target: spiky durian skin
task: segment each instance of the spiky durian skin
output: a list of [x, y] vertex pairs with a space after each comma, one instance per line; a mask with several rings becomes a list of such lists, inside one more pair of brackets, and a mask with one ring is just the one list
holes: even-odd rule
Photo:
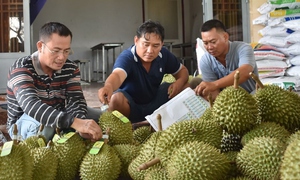
[[279, 175], [279, 169], [280, 165], [286, 145], [277, 139], [268, 137], [256, 137], [248, 142], [243, 148], [237, 156], [236, 160], [238, 168], [242, 171], [244, 175], [253, 179], [277, 179]]
[[58, 167], [57, 172], [56, 179], [71, 180], [73, 180], [76, 176], [78, 172], [81, 161], [86, 152], [87, 151], [86, 146], [83, 140], [77, 132], [73, 136], [64, 143], [60, 143], [56, 142], [54, 143], [53, 150], [58, 159]]
[[166, 170], [161, 168], [159, 169], [158, 167], [157, 169], [153, 169], [149, 171], [145, 174], [145, 179], [143, 180], [167, 180], [169, 179], [168, 174]]
[[247, 177], [241, 176], [237, 177], [235, 177], [228, 179], [231, 180], [252, 180], [252, 179]]
[[242, 174], [239, 170], [236, 163], [236, 159], [237, 155], [239, 152], [240, 151], [228, 151], [223, 153], [225, 156], [226, 154], [226, 156], [230, 162], [230, 171], [229, 169], [228, 175], [226, 179], [228, 179], [242, 175]]
[[109, 129], [109, 140], [108, 144], [110, 145], [125, 144], [133, 143], [133, 134], [132, 125], [130, 122], [126, 123], [125, 123], [118, 118], [110, 112], [105, 112], [100, 116], [99, 120], [99, 124], [103, 131], [106, 131], [108, 127]]
[[300, 139], [293, 139], [287, 147], [285, 151], [280, 169], [281, 179], [286, 180], [293, 180], [300, 179], [300, 155], [299, 157], [300, 149]]
[[39, 142], [39, 140], [42, 140], [44, 145], [46, 145], [46, 140], [44, 136], [31, 136], [27, 138], [23, 141], [19, 143], [24, 144], [28, 146], [29, 148], [30, 149], [39, 147], [42, 145]]
[[130, 176], [128, 172], [128, 167], [132, 160], [138, 156], [140, 151], [141, 146], [140, 145], [126, 144], [120, 144], [118, 145], [114, 145], [113, 147], [115, 150], [117, 154], [121, 161], [121, 166], [122, 166], [121, 170], [120, 177], [125, 178], [129, 178]]
[[262, 121], [276, 122], [284, 127], [291, 132], [294, 132], [296, 128], [300, 128], [300, 112], [299, 110], [300, 106], [299, 99], [292, 95], [287, 91], [275, 85], [266, 85], [263, 89], [259, 89], [255, 94], [254, 98], [255, 97], [257, 101], [260, 114]]
[[3, 180], [11, 180], [9, 179], [18, 180], [28, 180], [32, 179], [33, 175], [33, 158], [30, 154], [30, 150], [29, 149], [26, 145], [20, 144], [14, 144], [12, 148], [11, 152], [9, 155], [0, 157], [0, 179]]
[[88, 151], [84, 157], [80, 166], [80, 176], [82, 180], [112, 180], [117, 179], [121, 171], [121, 162], [117, 154], [113, 148], [109, 145], [107, 144], [103, 144], [103, 145], [98, 153], [99, 154], [90, 154]]
[[217, 148], [221, 148], [220, 147], [222, 136], [222, 131], [221, 127], [214, 122], [206, 121], [200, 119], [198, 120], [188, 120], [177, 122], [173, 124], [163, 131], [160, 137], [156, 146], [155, 155], [161, 159], [161, 163], [164, 165], [168, 163], [168, 159], [173, 155], [173, 151], [181, 146], [183, 142], [196, 141], [194, 140], [206, 142]]
[[36, 180], [55, 180], [57, 171], [58, 163], [57, 157], [56, 157], [54, 153], [50, 148], [46, 147], [39, 147], [37, 148], [31, 149], [30, 152], [34, 160], [33, 173], [33, 179]]
[[160, 83], [165, 83], [163, 82], [168, 83], [172, 83], [176, 81], [175, 77], [171, 74], [165, 74], [163, 77], [162, 82]]
[[243, 146], [241, 142], [241, 136], [236, 134], [231, 134], [227, 133], [224, 129], [223, 132], [223, 134], [221, 142], [221, 152], [235, 151], [239, 151]]
[[222, 180], [227, 174], [230, 168], [230, 163], [225, 155], [220, 153], [220, 151], [214, 147], [208, 144], [201, 141], [191, 141], [193, 142], [188, 142], [184, 144], [176, 150], [175, 150], [173, 155], [170, 159], [166, 169], [169, 175], [170, 179], [175, 180], [191, 179], [216, 180]]
[[220, 92], [215, 101], [213, 107], [213, 112], [216, 122], [227, 132], [231, 134], [237, 134], [242, 135], [254, 127], [259, 121], [259, 116], [257, 104], [255, 99], [247, 91], [240, 87], [236, 88], [229, 86]]
[[287, 144], [289, 144], [295, 140], [300, 139], [300, 130], [297, 131], [291, 134], [287, 141]]
[[276, 138], [286, 144], [287, 140], [291, 134], [291, 133], [282, 126], [274, 122], [262, 122], [262, 123], [258, 125], [248, 132], [242, 137], [242, 144], [244, 145], [250, 140], [256, 137], [264, 137], [262, 136], [268, 137], [272, 137]]
[[162, 131], [157, 131], [152, 134], [149, 139], [145, 140], [147, 141], [141, 145], [141, 147], [139, 155], [129, 164], [128, 168], [128, 172], [131, 178], [135, 180], [144, 180], [145, 176], [145, 174], [153, 169], [160, 168], [162, 168], [161, 162], [153, 166], [148, 168], [149, 169], [139, 171], [137, 170], [140, 165], [149, 161], [155, 158], [155, 151], [157, 142], [162, 133]]
[[150, 137], [150, 136], [153, 132], [150, 126], [141, 126], [143, 127], [139, 127], [133, 131], [133, 139], [136, 143], [137, 141], [137, 144], [143, 144], [141, 143], [145, 142], [146, 139]]

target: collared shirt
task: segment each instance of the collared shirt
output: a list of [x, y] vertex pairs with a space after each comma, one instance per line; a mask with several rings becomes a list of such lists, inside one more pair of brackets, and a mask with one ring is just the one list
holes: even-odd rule
[[176, 74], [180, 70], [182, 65], [173, 54], [163, 47], [160, 52], [157, 58], [152, 61], [151, 66], [148, 73], [143, 66], [140, 57], [136, 53], [136, 46], [132, 46], [121, 53], [117, 59], [114, 65], [113, 69], [120, 69], [124, 71], [127, 75], [125, 80], [120, 88], [128, 93], [133, 99], [137, 104], [146, 104], [152, 101], [156, 95], [159, 87], [163, 78], [164, 74]]
[[[200, 61], [200, 67], [202, 75], [202, 80], [210, 82], [215, 81], [224, 77], [228, 75], [244, 64], [248, 64], [252, 66], [254, 70], [252, 72], [258, 76], [258, 71], [254, 54], [252, 47], [248, 44], [243, 42], [235, 41], [233, 42], [229, 42], [229, 52], [227, 53], [225, 58], [226, 62], [226, 67], [215, 58], [215, 57], [211, 55], [207, 52], [203, 55]], [[255, 90], [255, 80], [253, 80], [250, 76], [249, 79], [240, 85], [242, 87], [247, 91], [250, 93]]]
[[38, 57], [38, 51], [29, 56], [23, 57], [14, 62], [9, 71], [7, 85], [7, 95], [8, 115], [7, 128], [9, 128], [25, 113], [35, 119], [43, 125], [55, 128], [69, 128], [74, 121], [74, 117], [85, 118], [87, 111], [87, 107], [81, 87], [80, 82], [80, 72], [76, 64], [70, 60], [67, 60], [62, 69], [53, 73], [51, 77], [43, 72]]

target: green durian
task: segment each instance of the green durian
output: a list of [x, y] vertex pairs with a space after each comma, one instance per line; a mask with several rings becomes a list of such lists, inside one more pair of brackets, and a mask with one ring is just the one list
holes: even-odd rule
[[[27, 146], [23, 144], [19, 144], [17, 140], [17, 127], [14, 123], [14, 136], [12, 137], [12, 141], [7, 142], [3, 145], [5, 146], [0, 151], [1, 156], [0, 157], [0, 179], [3, 180], [31, 180], [33, 176], [33, 169], [34, 163], [33, 158], [30, 154], [30, 150]], [[10, 153], [5, 155], [5, 154], [6, 153], [2, 151], [8, 151], [6, 150], [10, 149]]]
[[251, 74], [256, 81], [260, 88], [256, 92], [254, 96], [257, 102], [259, 110], [260, 115], [263, 121], [274, 122], [281, 125], [287, 129], [288, 131], [293, 132], [300, 128], [300, 103], [299, 96], [297, 99], [296, 95], [291, 92], [287, 91], [276, 85], [263, 85], [256, 75]]
[[222, 136], [222, 131], [221, 127], [214, 122], [197, 119], [199, 120], [186, 120], [174, 123], [164, 130], [158, 140], [157, 145], [156, 143], [155, 157], [160, 159], [161, 163], [165, 165], [168, 163], [168, 159], [173, 155], [173, 151], [180, 147], [184, 141], [186, 143], [192, 141], [202, 141], [211, 145], [217, 148], [220, 148]]
[[159, 163], [152, 166], [145, 170], [138, 170], [141, 165], [155, 158], [155, 151], [158, 139], [161, 136], [162, 132], [163, 131], [157, 131], [152, 134], [149, 139], [145, 140], [147, 141], [141, 145], [141, 148], [138, 156], [130, 163], [128, 168], [128, 172], [131, 178], [135, 180], [144, 180], [145, 178], [145, 174], [153, 169], [162, 168], [162, 165]]
[[33, 179], [36, 180], [55, 180], [58, 166], [58, 160], [55, 154], [51, 149], [53, 145], [49, 145], [52, 144], [51, 141], [49, 141], [47, 146], [45, 147], [38, 147], [31, 149], [30, 150], [31, 156], [32, 156], [34, 160], [33, 173]]
[[236, 160], [238, 168], [242, 171], [244, 175], [253, 179], [279, 179], [279, 170], [283, 155], [286, 145], [279, 140], [275, 138], [267, 137], [256, 137], [248, 142], [238, 154]]
[[256, 101], [251, 94], [250, 94], [244, 89], [238, 86], [239, 74], [238, 70], [235, 75], [234, 86], [229, 86], [222, 90], [216, 98], [214, 102], [213, 109], [213, 113], [216, 121], [224, 130], [230, 134], [243, 135], [254, 127], [260, 120]]
[[56, 179], [71, 180], [75, 178], [78, 173], [81, 161], [87, 150], [83, 139], [78, 133], [70, 132], [66, 134], [64, 134], [56, 141], [55, 139], [56, 135], [53, 139], [54, 144], [53, 149], [54, 152], [57, 157], [58, 161], [58, 167], [57, 172]]
[[157, 167], [157, 169], [153, 169], [149, 171], [147, 171], [145, 175], [145, 179], [143, 180], [167, 180], [169, 179], [168, 174], [166, 170], [162, 168], [158, 169]]
[[299, 157], [300, 151], [300, 139], [298, 138], [294, 138], [287, 147], [284, 153], [284, 154], [280, 169], [281, 179], [286, 180], [293, 180], [300, 179], [300, 155]]
[[108, 128], [109, 130], [109, 134], [108, 132], [109, 138], [108, 144], [111, 145], [124, 144], [133, 143], [133, 131], [131, 122], [124, 122], [114, 115], [114, 112], [110, 112], [106, 111], [100, 116], [99, 120], [99, 124], [103, 131], [107, 131]]
[[121, 161], [121, 166], [122, 166], [121, 170], [120, 177], [125, 178], [129, 178], [130, 176], [128, 172], [128, 167], [132, 160], [138, 156], [140, 151], [141, 145], [125, 144], [121, 144], [117, 145], [114, 145], [113, 147], [115, 150], [118, 156]]
[[153, 132], [152, 128], [149, 126], [142, 126], [140, 127], [139, 127], [133, 131], [133, 140], [138, 144], [143, 144], [141, 143], [145, 142], [146, 138], [147, 140]]
[[109, 145], [105, 143], [104, 143], [98, 153], [92, 154], [91, 152], [87, 152], [84, 157], [81, 163], [79, 171], [80, 172], [80, 176], [82, 180], [114, 180], [118, 179], [119, 176], [121, 171], [121, 162], [114, 148], [113, 148]]
[[287, 140], [291, 134], [289, 131], [288, 131], [282, 126], [274, 122], [262, 122], [262, 123], [258, 125], [248, 132], [242, 137], [242, 144], [244, 145], [250, 140], [256, 137], [272, 137], [276, 138], [286, 144]]
[[170, 179], [175, 180], [192, 179], [205, 180], [223, 180], [226, 175], [230, 169], [230, 163], [226, 156], [220, 152], [220, 150], [209, 144], [201, 141], [189, 141], [191, 142], [184, 143], [174, 151], [174, 154], [170, 158], [169, 162], [166, 167], [167, 171], [169, 175]]

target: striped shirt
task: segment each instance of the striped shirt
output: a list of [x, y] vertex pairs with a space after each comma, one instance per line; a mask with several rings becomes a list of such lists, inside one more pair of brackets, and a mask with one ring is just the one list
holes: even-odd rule
[[9, 128], [25, 113], [44, 125], [54, 128], [69, 128], [74, 121], [74, 117], [85, 118], [87, 111], [87, 105], [80, 84], [80, 72], [76, 64], [72, 60], [67, 60], [61, 70], [55, 71], [51, 78], [42, 71], [38, 58], [38, 51], [29, 56], [23, 57], [14, 62], [9, 71], [7, 85], [7, 100], [8, 110], [7, 108], [8, 115], [7, 128]]

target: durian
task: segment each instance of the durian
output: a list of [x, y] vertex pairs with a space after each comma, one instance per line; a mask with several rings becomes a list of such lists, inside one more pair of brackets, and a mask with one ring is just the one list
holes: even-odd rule
[[260, 121], [256, 101], [251, 94], [250, 94], [244, 89], [238, 86], [239, 76], [239, 71], [237, 71], [235, 75], [234, 84], [233, 86], [229, 86], [222, 90], [216, 98], [213, 107], [213, 113], [216, 121], [226, 132], [230, 134], [243, 135], [255, 126]]
[[238, 168], [242, 171], [244, 175], [253, 179], [279, 179], [279, 170], [283, 155], [286, 145], [279, 140], [275, 138], [267, 137], [256, 137], [248, 142], [238, 154], [236, 160]]
[[272, 137], [276, 138], [286, 144], [287, 140], [291, 134], [291, 133], [284, 128], [284, 127], [279, 125], [274, 122], [262, 122], [262, 123], [258, 125], [254, 128], [245, 134], [242, 138], [242, 143], [244, 146], [247, 142], [256, 137]]
[[[132, 125], [130, 121], [127, 121], [125, 122], [121, 120], [122, 118], [121, 119], [116, 116], [118, 115], [122, 115], [117, 111], [110, 112], [106, 111], [100, 116], [99, 120], [99, 124], [103, 131], [106, 131], [106, 129], [110, 129], [108, 145], [126, 144], [133, 143], [133, 132]], [[126, 120], [128, 120], [127, 117]]]
[[81, 163], [79, 171], [80, 171], [80, 176], [82, 180], [115, 180], [118, 178], [121, 171], [121, 162], [115, 150], [109, 145], [103, 142], [99, 141], [94, 144], [94, 145], [90, 150], [90, 151], [86, 153]]
[[141, 145], [125, 144], [120, 144], [118, 145], [114, 145], [113, 147], [117, 154], [121, 162], [121, 170], [120, 177], [125, 178], [129, 178], [130, 176], [128, 172], [128, 167], [132, 160], [138, 156], [140, 151]]
[[53, 143], [50, 140], [47, 145], [48, 146], [43, 147], [39, 147], [31, 149], [30, 150], [31, 156], [32, 156], [34, 160], [33, 173], [33, 179], [36, 180], [55, 180], [58, 166], [58, 160], [55, 154], [52, 150]]
[[223, 180], [227, 174], [230, 168], [230, 163], [226, 156], [220, 153], [220, 151], [211, 145], [200, 141], [192, 141], [183, 144], [175, 150], [166, 167], [170, 179], [175, 180], [191, 179], [216, 180]]
[[285, 127], [288, 131], [293, 132], [300, 128], [300, 102], [299, 97], [297, 98], [295, 94], [291, 94], [292, 92], [287, 91], [276, 85], [263, 85], [257, 76], [251, 73], [252, 78], [256, 81], [259, 86], [259, 88], [256, 92], [254, 97], [257, 101], [258, 106], [260, 115], [263, 121], [274, 122], [279, 124]]
[[33, 158], [30, 154], [30, 150], [27, 146], [23, 144], [19, 144], [18, 140], [17, 139], [17, 132], [18, 132], [16, 124], [14, 124], [14, 134], [11, 141], [6, 142], [0, 152], [0, 179], [3, 180], [28, 180], [32, 179], [33, 175]]
[[284, 154], [280, 169], [281, 177], [281, 179], [286, 180], [291, 180], [300, 179], [300, 155], [299, 157], [300, 149], [300, 139], [293, 139], [287, 147], [284, 153]]
[[61, 135], [63, 136], [58, 137], [57, 134], [53, 137], [54, 147], [53, 145], [53, 150], [58, 160], [58, 167], [57, 172], [56, 179], [71, 180], [75, 178], [78, 173], [79, 167], [83, 157], [87, 151], [86, 146], [82, 137], [77, 133], [73, 132], [70, 132], [66, 134]]

